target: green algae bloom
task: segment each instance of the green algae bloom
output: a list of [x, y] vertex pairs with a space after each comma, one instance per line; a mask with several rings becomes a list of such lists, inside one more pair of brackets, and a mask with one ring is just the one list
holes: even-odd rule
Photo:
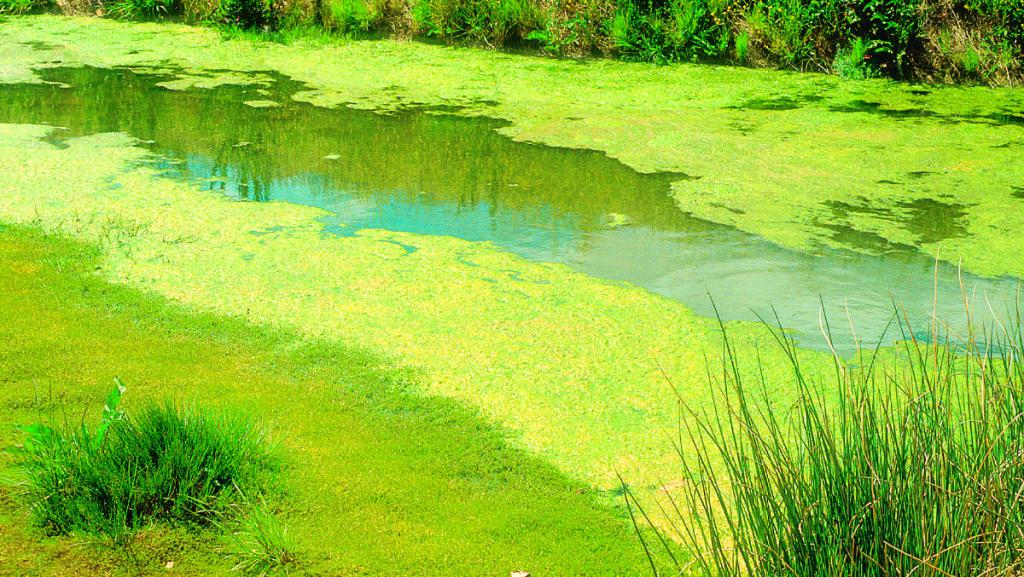
[[160, 67], [170, 63], [193, 72], [207, 70], [205, 81], [185, 76], [174, 88], [230, 82], [260, 82], [260, 72], [277, 71], [309, 86], [294, 98], [321, 106], [345, 106], [382, 111], [437, 105], [459, 114], [488, 116], [510, 121], [499, 131], [515, 139], [559, 146], [600, 150], [642, 172], [671, 171], [691, 176], [674, 185], [679, 208], [699, 217], [756, 233], [784, 246], [812, 251], [827, 246], [879, 253], [909, 247], [983, 275], [1024, 275], [1021, 260], [1019, 190], [1024, 184], [1024, 94], [1021, 90], [901, 85], [879, 80], [854, 82], [825, 76], [707, 66], [660, 67], [607, 61], [587, 62], [558, 61], [396, 41], [348, 42], [311, 47], [223, 39], [214, 31], [181, 26], [124, 23], [52, 17], [12, 18], [0, 32], [0, 82], [23, 82], [35, 79], [33, 68], [61, 65]]
[[[122, 134], [101, 134], [66, 140], [63, 148], [42, 141], [52, 128], [27, 125], [0, 125], [0, 170], [9, 175], [0, 186], [0, 221], [37, 224], [104, 247], [102, 276], [206, 310], [383, 352], [396, 362], [421, 371], [426, 393], [457, 398], [513, 432], [522, 444], [599, 487], [614, 488], [616, 469], [651, 489], [678, 475], [670, 440], [677, 422], [676, 399], [664, 375], [672, 375], [676, 389], [698, 406], [712, 401], [706, 388], [705, 353], [713, 354], [721, 339], [716, 325], [675, 303], [638, 288], [597, 280], [559, 265], [528, 262], [485, 243], [368, 229], [349, 237], [323, 236], [320, 210], [283, 203], [250, 203], [210, 194], [193, 186], [161, 177], [140, 165], [148, 153]], [[744, 348], [771, 338], [760, 326], [734, 325], [734, 337]]]
[[[174, 75], [160, 86], [173, 91], [231, 85], [266, 86], [275, 72], [306, 85], [293, 99], [324, 107], [345, 106], [388, 113], [416, 107], [505, 121], [498, 132], [518, 141], [601, 151], [642, 173], [672, 172], [675, 209], [762, 236], [781, 245], [813, 252], [828, 246], [877, 253], [906, 249], [935, 255], [983, 275], [1023, 275], [1019, 189], [1024, 186], [1024, 126], [1019, 117], [1024, 101], [1020, 91], [913, 87], [878, 81], [851, 83], [830, 77], [702, 66], [658, 67], [612, 62], [567, 62], [392, 41], [344, 42], [315, 49], [222, 39], [213, 31], [179, 26], [38, 17], [13, 19], [0, 28], [0, 83], [43, 82], [37, 70], [62, 66], [128, 67], [143, 73]], [[104, 247], [103, 276], [195, 307], [375, 350], [422, 373], [425, 393], [455, 398], [512, 431], [521, 444], [600, 488], [615, 487], [615, 469], [649, 490], [678, 481], [678, 463], [670, 442], [679, 418], [673, 386], [693, 406], [709, 405], [706, 359], [717, 356], [721, 343], [718, 326], [685, 307], [636, 287], [594, 279], [561, 265], [530, 262], [482, 242], [368, 229], [343, 237], [323, 235], [322, 210], [283, 203], [250, 203], [214, 196], [193, 185], [157, 178], [148, 152], [124, 134], [98, 134], [50, 144], [51, 126], [1, 125], [0, 133], [1, 221], [39, 224]], [[766, 329], [734, 323], [733, 340], [744, 352], [769, 344], [761, 356], [767, 382], [786, 382]], [[596, 223], [610, 229], [627, 228], [635, 215], [606, 212]], [[773, 401], [784, 404], [794, 392], [775, 389]], [[323, 149], [319, 158], [331, 163], [337, 152]], [[239, 140], [233, 147], [254, 148], [253, 141]]]

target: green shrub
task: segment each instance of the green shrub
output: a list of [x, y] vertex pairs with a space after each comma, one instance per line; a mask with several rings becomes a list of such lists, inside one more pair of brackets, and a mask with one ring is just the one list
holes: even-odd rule
[[322, 7], [323, 12], [322, 19], [325, 27], [331, 30], [344, 33], [353, 32], [367, 32], [374, 28], [381, 15], [376, 6], [368, 4], [366, 0], [325, 0]]
[[729, 0], [624, 0], [609, 25], [609, 32], [620, 55], [627, 60], [648, 61], [661, 63], [720, 58], [728, 54], [731, 32], [724, 15], [724, 9], [729, 4]]
[[130, 417], [118, 408], [124, 388], [119, 384], [106, 400], [101, 423], [94, 430], [84, 426], [60, 431], [44, 425], [27, 426], [22, 463], [28, 475], [28, 493], [35, 522], [56, 534], [79, 532], [120, 539], [153, 522], [208, 525], [238, 500], [240, 491], [258, 494], [269, 488], [275, 463], [263, 431], [251, 421], [231, 414], [178, 409], [170, 405], [149, 405]]
[[914, 46], [920, 41], [919, 36], [923, 14], [921, 9], [920, 0], [860, 0], [856, 6], [854, 22], [858, 29], [858, 36], [866, 40], [875, 66], [886, 71], [891, 75], [901, 77], [906, 75], [906, 65], [908, 55]]
[[977, 50], [972, 47], [968, 47], [960, 56], [960, 63], [964, 70], [969, 74], [978, 72], [981, 62], [981, 57]]
[[797, 347], [781, 330], [776, 335], [792, 362], [791, 387], [801, 395], [794, 406], [774, 406], [767, 395], [767, 383], [746, 384], [728, 344], [720, 382], [722, 405], [688, 414], [687, 426], [697, 457], [682, 459], [690, 482], [684, 503], [678, 504], [677, 536], [692, 546], [700, 573], [707, 576], [919, 576], [1018, 575], [1024, 566], [1024, 505], [1024, 340], [1019, 319], [1004, 333], [981, 342], [943, 342], [936, 330], [929, 344], [916, 340], [910, 328], [903, 326], [904, 343], [891, 350], [862, 353], [850, 362], [836, 360], [833, 385], [811, 382], [801, 369]]
[[44, 9], [53, 5], [53, 2], [49, 0], [0, 0], [0, 15], [7, 14], [19, 15], [37, 11]]
[[177, 14], [181, 12], [181, 7], [176, 0], [112, 0], [105, 5], [108, 14], [114, 18], [125, 19], [147, 19], [159, 17], [171, 14]]
[[277, 27], [278, 21], [278, 16], [273, 7], [271, 0], [220, 0], [214, 13], [213, 17], [216, 22], [232, 27], [247, 28], [273, 29]]
[[744, 31], [736, 35], [735, 40], [734, 54], [737, 62], [742, 63], [746, 63], [749, 49], [750, 38], [749, 33]]
[[776, 64], [795, 66], [812, 59], [815, 55], [814, 45], [810, 41], [814, 28], [813, 15], [803, 0], [775, 0], [768, 2], [757, 2], [746, 16], [747, 23], [755, 40]]
[[991, 21], [996, 38], [1015, 44], [1019, 50], [1024, 50], [1024, 3], [1019, 0], [967, 0], [966, 8], [987, 20]]
[[509, 42], [526, 39], [531, 32], [546, 28], [539, 7], [528, 0], [418, 0], [413, 7], [413, 18], [423, 31], [432, 36], [442, 38], [501, 46]]
[[610, 52], [612, 47], [606, 28], [616, 10], [613, 0], [554, 0], [550, 7], [544, 6], [541, 18], [545, 27], [528, 33], [526, 40], [536, 42], [547, 51], [556, 54], [572, 56], [583, 56], [597, 53], [606, 54]]
[[861, 39], [858, 38], [853, 40], [849, 47], [837, 51], [833, 64], [833, 69], [834, 73], [844, 78], [850, 79], [861, 80], [873, 77], [875, 74], [868, 61], [868, 45]]

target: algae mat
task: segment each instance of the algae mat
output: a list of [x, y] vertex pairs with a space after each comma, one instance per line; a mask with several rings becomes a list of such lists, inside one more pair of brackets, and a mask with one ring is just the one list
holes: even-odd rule
[[[237, 201], [164, 177], [144, 166], [148, 153], [123, 134], [101, 134], [65, 140], [58, 146], [44, 141], [53, 127], [0, 124], [0, 221], [33, 224], [102, 246], [105, 257], [100, 274], [109, 279], [175, 299], [198, 308], [382, 351], [396, 362], [419, 369], [425, 393], [455, 397], [511, 431], [521, 444], [549, 459], [563, 469], [602, 488], [614, 488], [616, 469], [638, 484], [652, 489], [679, 476], [679, 466], [670, 443], [679, 417], [674, 396], [660, 370], [672, 375], [676, 386], [696, 407], [709, 401], [704, 354], [715, 355], [721, 338], [714, 322], [696, 316], [680, 305], [637, 288], [593, 279], [561, 265], [534, 263], [498, 250], [491, 244], [368, 229], [348, 238], [324, 233], [319, 209], [288, 204]], [[760, 326], [738, 324], [732, 330], [743, 349], [770, 337]], [[761, 355], [769, 367], [786, 365], [772, 347]], [[789, 395], [783, 389], [776, 396], [783, 403]]]
[[515, 139], [603, 151], [640, 171], [674, 171], [690, 176], [675, 183], [675, 195], [681, 211], [762, 235], [782, 245], [813, 251], [824, 245], [878, 253], [910, 247], [947, 260], [978, 274], [1024, 276], [1024, 240], [1017, 234], [1024, 217], [1024, 90], [909, 86], [883, 81], [849, 82], [827, 76], [704, 66], [659, 67], [608, 61], [569, 62], [394, 41], [340, 42], [321, 46], [291, 46], [222, 39], [216, 31], [163, 24], [125, 24], [96, 19], [33, 17], [9, 19], [0, 29], [0, 82], [38, 81], [32, 68], [63, 65], [124, 66], [181, 66], [195, 71], [166, 86], [176, 88], [254, 81], [251, 71], [277, 71], [308, 85], [296, 98], [316, 104], [386, 110], [408, 106], [445, 106], [465, 115], [485, 115], [510, 121], [502, 131]]

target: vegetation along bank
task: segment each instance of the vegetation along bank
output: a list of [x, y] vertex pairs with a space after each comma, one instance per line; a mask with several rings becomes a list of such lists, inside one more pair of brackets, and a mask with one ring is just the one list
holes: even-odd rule
[[[716, 479], [734, 447], [762, 446], [794, 464], [787, 444], [742, 438], [697, 465], [699, 476], [680, 468], [703, 454], [685, 444], [678, 454], [679, 406], [713, 407], [721, 388], [708, 387], [709, 362], [722, 348], [721, 326], [678, 303], [633, 286], [589, 276], [565, 265], [522, 258], [492, 243], [380, 228], [325, 235], [325, 209], [285, 202], [244, 202], [166, 173], [166, 165], [137, 133], [28, 115], [39, 108], [26, 91], [0, 100], [0, 341], [7, 343], [0, 359], [5, 446], [26, 440], [13, 427], [66, 412], [91, 426], [116, 374], [129, 384], [127, 410], [144, 424], [146, 402], [249, 409], [282, 450], [285, 493], [270, 501], [270, 515], [288, 527], [300, 565], [311, 574], [491, 574], [521, 567], [539, 574], [638, 574], [647, 570], [624, 511], [607, 506], [612, 495], [652, 511], [680, 492], [710, 516], [718, 512], [717, 496], [688, 493], [690, 478]], [[221, 117], [255, 105], [287, 114], [293, 102], [391, 112], [424, 107], [456, 115], [494, 117], [498, 133], [516, 140], [600, 151], [642, 173], [664, 172], [673, 210], [763, 236], [784, 248], [837, 258], [851, 251], [919, 262], [935, 255], [978, 275], [1021, 277], [1024, 93], [1013, 89], [935, 87], [717, 66], [662, 67], [602, 60], [574, 62], [392, 40], [291, 45], [225, 37], [212, 28], [48, 16], [12, 17], [0, 27], [0, 83], [58, 90], [82, 81], [72, 72], [55, 81], [52, 68], [120, 71], [159, 81], [154, 89], [181, 99], [217, 85], [244, 86], [261, 100], [220, 102]], [[802, 538], [811, 521], [822, 532], [877, 504], [873, 482], [849, 492], [836, 479], [862, 480], [869, 469], [926, 490], [894, 492], [885, 509], [915, 513], [871, 520], [880, 532], [824, 537], [802, 551], [825, 551], [807, 567], [844, 566], [846, 555], [918, 538], [917, 558], [955, 551], [941, 574], [977, 574], [953, 569], [1013, 565], [1018, 553], [1002, 546], [1018, 533], [1017, 498], [1019, 364], [1000, 369], [999, 356], [967, 355], [968, 373], [958, 357], [947, 356], [937, 379], [915, 382], [913, 369], [947, 350], [923, 347], [894, 358], [879, 382], [937, 399], [935, 406], [892, 415], [923, 416], [910, 439], [943, 458], [931, 462], [910, 451], [812, 468], [816, 490], [793, 496], [793, 514], [769, 542], [750, 532], [730, 536], [750, 547]], [[62, 574], [159, 573], [173, 560], [177, 574], [203, 574], [207, 566], [227, 567], [214, 536], [161, 525], [135, 536], [130, 564], [108, 550], [88, 559], [68, 540], [33, 539], [22, 518], [19, 471], [5, 452], [0, 497], [0, 574]], [[744, 381], [781, 411], [836, 371], [828, 355], [808, 351], [797, 357], [763, 326], [727, 322], [731, 351], [722, 382], [737, 399]], [[282, 121], [283, 130], [219, 143], [254, 155], [309, 146], [320, 164], [339, 160], [330, 140]], [[962, 409], [966, 423], [977, 423], [973, 409], [998, 410], [981, 430], [943, 424], [944, 392], [1011, 379], [1005, 394]], [[821, 405], [795, 405], [811, 418], [824, 411], [865, 425], [867, 447], [886, 447], [902, 425], [842, 412], [827, 391]], [[939, 490], [954, 507], [935, 517], [942, 534], [899, 523], [935, 501]], [[168, 122], [131, 106], [172, 143], [199, 140], [196, 123]], [[823, 456], [835, 453], [837, 437], [811, 426], [802, 433]], [[848, 383], [843, 372], [836, 391], [875, 391], [872, 373]], [[945, 546], [999, 534], [979, 555]], [[775, 510], [752, 503], [735, 514], [775, 521]], [[786, 489], [803, 469], [786, 466], [771, 491]], [[886, 406], [891, 397], [855, 397], [851, 408]], [[293, 87], [277, 101], [266, 100], [284, 76]], [[125, 442], [151, 428], [119, 425]], [[73, 108], [102, 107], [99, 90]], [[914, 478], [903, 473], [921, 462], [936, 463]], [[665, 557], [688, 563], [667, 540]], [[724, 469], [734, 486], [747, 469]], [[978, 519], [961, 530], [945, 520]], [[846, 538], [874, 537], [849, 550]]]
[[1024, 74], [1024, 3], [1014, 0], [0, 0], [0, 14], [48, 11], [122, 19], [162, 19], [219, 25], [235, 31], [253, 31], [286, 41], [298, 35], [394, 36], [517, 49], [525, 48], [559, 56], [578, 57], [596, 55], [650, 62], [705, 61], [828, 72], [855, 79], [879, 76], [932, 82], [1016, 85]]

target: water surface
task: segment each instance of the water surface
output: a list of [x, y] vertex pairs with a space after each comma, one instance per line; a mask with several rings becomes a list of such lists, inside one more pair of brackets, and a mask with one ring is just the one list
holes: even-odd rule
[[[593, 276], [635, 284], [683, 303], [704, 316], [719, 313], [725, 320], [752, 320], [777, 314], [783, 325], [797, 331], [804, 344], [820, 348], [821, 307], [824, 302], [837, 347], [847, 353], [855, 343], [847, 318], [853, 320], [857, 338], [874, 345], [899, 305], [922, 334], [930, 329], [933, 308], [941, 319], [957, 324], [963, 319], [963, 290], [967, 293], [978, 321], [988, 320], [991, 310], [1003, 313], [1016, 301], [1017, 280], [958, 275], [953, 266], [936, 264], [911, 248], [879, 243], [838, 224], [848, 215], [864, 208], [849, 204], [833, 206], [837, 221], [819, 224], [874, 254], [823, 248], [812, 252], [785, 249], [756, 236], [689, 216], [680, 210], [670, 193], [671, 182], [703, 175], [641, 174], [600, 153], [515, 142], [496, 132], [501, 122], [450, 116], [439, 110], [410, 110], [387, 115], [351, 109], [324, 109], [290, 100], [303, 86], [271, 75], [262, 84], [181, 91], [158, 86], [167, 76], [86, 67], [48, 70], [43, 75], [55, 84], [0, 86], [0, 123], [47, 123], [64, 128], [53, 139], [120, 130], [145, 142], [166, 176], [194, 181], [212, 192], [250, 201], [282, 201], [322, 207], [330, 214], [322, 220], [327, 233], [346, 235], [373, 228], [486, 241], [533, 260], [564, 263]], [[933, 242], [959, 234], [957, 206], [920, 202], [906, 208], [905, 224]]]

